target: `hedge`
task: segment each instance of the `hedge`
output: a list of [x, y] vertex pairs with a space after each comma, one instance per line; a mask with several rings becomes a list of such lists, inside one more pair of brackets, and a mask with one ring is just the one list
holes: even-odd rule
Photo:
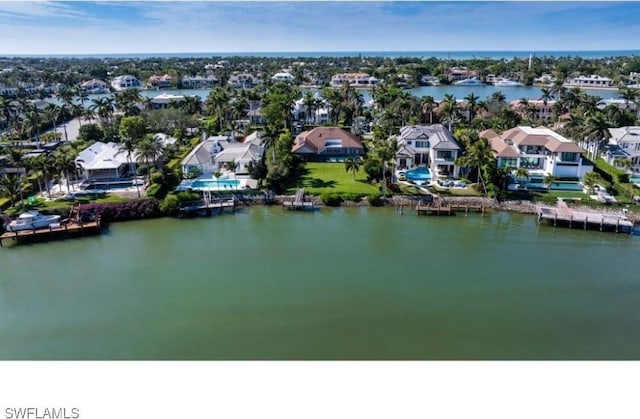
[[594, 171], [600, 174], [603, 179], [612, 183], [629, 183], [629, 178], [628, 174], [624, 171], [616, 168], [606, 162], [601, 158], [597, 158], [594, 163]]
[[84, 219], [88, 219], [94, 216], [101, 216], [102, 220], [107, 222], [112, 221], [120, 221], [144, 219], [158, 217], [162, 215], [159, 207], [159, 203], [155, 198], [148, 199], [132, 200], [121, 203], [92, 203], [80, 205], [79, 212]]

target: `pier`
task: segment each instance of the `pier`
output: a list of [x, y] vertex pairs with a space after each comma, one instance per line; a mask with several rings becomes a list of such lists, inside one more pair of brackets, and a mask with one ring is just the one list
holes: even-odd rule
[[180, 215], [191, 215], [197, 213], [203, 213], [206, 215], [210, 215], [215, 210], [222, 214], [227, 209], [231, 209], [232, 212], [235, 212], [235, 197], [217, 197], [219, 198], [212, 197], [211, 192], [207, 191], [204, 191], [202, 200], [188, 202], [181, 205], [178, 209]]
[[77, 206], [71, 209], [70, 218], [59, 223], [52, 224], [47, 227], [36, 229], [21, 230], [13, 232], [7, 231], [0, 235], [0, 247], [4, 246], [3, 240], [11, 239], [18, 243], [27, 242], [32, 242], [41, 240], [62, 239], [72, 237], [76, 237], [80, 235], [93, 234], [100, 232], [102, 225], [100, 216], [97, 216], [94, 220], [84, 221], [78, 212]]
[[449, 202], [437, 196], [431, 198], [433, 199], [420, 201], [416, 206], [416, 213], [419, 215], [454, 215], [458, 212], [463, 212], [467, 214], [470, 212], [478, 212], [484, 215], [485, 211], [485, 206], [486, 205], [467, 201], [455, 201]]
[[634, 227], [634, 223], [623, 214], [618, 215], [605, 213], [594, 210], [580, 210], [568, 207], [564, 201], [559, 200], [555, 207], [547, 206], [537, 206], [538, 224], [545, 220], [553, 224], [554, 227], [558, 226], [571, 228], [596, 229], [602, 231], [607, 231], [622, 232], [632, 234]]
[[294, 200], [287, 200], [283, 201], [283, 207], [290, 210], [314, 210], [315, 206], [313, 202], [304, 200], [304, 189], [298, 189], [293, 199]]

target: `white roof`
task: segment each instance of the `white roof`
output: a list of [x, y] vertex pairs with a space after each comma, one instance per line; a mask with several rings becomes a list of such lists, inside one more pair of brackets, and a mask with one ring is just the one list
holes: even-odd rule
[[563, 136], [548, 128], [544, 127], [537, 127], [535, 128], [527, 126], [519, 126], [519, 128], [528, 135], [550, 136], [556, 139], [561, 142], [573, 143], [573, 141], [564, 137]]
[[[114, 169], [119, 167], [124, 164], [127, 164], [127, 153], [120, 148], [120, 145], [112, 142], [106, 144], [101, 142], [96, 142], [91, 146], [79, 153], [75, 160], [76, 164], [87, 170], [108, 169]], [[134, 155], [131, 159], [135, 159]]]

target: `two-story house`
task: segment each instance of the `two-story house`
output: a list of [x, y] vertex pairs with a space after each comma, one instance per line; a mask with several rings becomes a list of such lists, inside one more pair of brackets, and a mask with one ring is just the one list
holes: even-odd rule
[[420, 125], [406, 126], [401, 128], [400, 135], [396, 137], [398, 148], [396, 152], [396, 169], [405, 170], [420, 166], [429, 168], [434, 178], [441, 177], [459, 177], [459, 167], [454, 163], [461, 153], [461, 147], [453, 135], [441, 124], [427, 125]]
[[[635, 173], [640, 173], [640, 126], [628, 126], [619, 128], [610, 128], [611, 137], [607, 146], [606, 146], [603, 154], [606, 161], [610, 164], [619, 168], [629, 169]], [[631, 162], [631, 168], [624, 167], [620, 162], [628, 158]]]
[[498, 168], [510, 167], [514, 169], [523, 168], [528, 171], [530, 177], [543, 177], [549, 175], [558, 177], [582, 179], [585, 174], [593, 170], [593, 164], [583, 157], [584, 150], [570, 140], [546, 127], [538, 127], [518, 126], [499, 135], [492, 130], [486, 130], [480, 133], [480, 138], [484, 137], [490, 140], [492, 150], [497, 160]]

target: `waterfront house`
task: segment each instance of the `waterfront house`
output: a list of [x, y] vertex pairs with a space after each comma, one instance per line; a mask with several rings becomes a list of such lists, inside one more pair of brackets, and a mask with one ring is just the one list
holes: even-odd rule
[[555, 100], [548, 100], [545, 104], [545, 100], [538, 100], [532, 99], [527, 101], [530, 108], [530, 110], [519, 100], [514, 100], [508, 103], [508, 107], [519, 114], [522, 118], [528, 119], [531, 117], [530, 112], [533, 112], [534, 119], [551, 119], [553, 116], [553, 109], [556, 102]]
[[461, 146], [452, 134], [441, 123], [431, 125], [419, 125], [405, 126], [401, 128], [399, 136], [395, 137], [397, 141], [397, 148], [395, 165], [398, 170], [405, 170], [417, 167], [427, 167], [434, 177], [459, 177], [459, 168], [455, 163], [461, 152]]
[[198, 76], [184, 76], [181, 81], [181, 85], [183, 89], [206, 89], [211, 88], [218, 83], [218, 79], [214, 76], [211, 75], [206, 77]]
[[609, 130], [611, 137], [608, 144], [605, 148], [603, 155], [604, 159], [610, 164], [619, 168], [623, 168], [621, 161], [627, 159], [631, 160], [632, 167], [628, 168], [624, 167], [624, 169], [630, 170], [635, 173], [640, 173], [640, 126], [629, 126], [618, 128], [610, 128]]
[[453, 67], [447, 70], [447, 79], [452, 82], [459, 81], [475, 77], [477, 77], [477, 72], [469, 70], [465, 67]]
[[569, 88], [573, 87], [590, 88], [608, 88], [613, 87], [613, 83], [612, 79], [606, 77], [602, 77], [597, 75], [591, 75], [589, 76], [581, 76], [570, 79], [564, 83], [564, 86]]
[[533, 82], [534, 84], [547, 85], [551, 85], [555, 82], [555, 78], [552, 75], [544, 73], [540, 77], [534, 78]]
[[187, 176], [192, 173], [207, 173], [224, 172], [226, 169], [226, 164], [233, 161], [238, 165], [234, 174], [241, 175], [248, 175], [248, 168], [250, 163], [260, 161], [264, 152], [261, 135], [257, 132], [255, 132], [245, 138], [243, 142], [236, 141], [233, 137], [225, 136], [212, 136], [207, 138], [199, 144], [185, 157], [181, 163], [183, 174]]
[[120, 91], [130, 89], [140, 89], [142, 84], [139, 79], [134, 76], [130, 75], [123, 75], [114, 78], [111, 82], [111, 87], [116, 91]]
[[236, 73], [231, 75], [228, 81], [228, 84], [235, 88], [242, 88], [251, 87], [261, 83], [261, 81], [258, 77], [251, 74], [245, 73]]
[[[112, 142], [107, 143], [97, 142], [79, 153], [75, 160], [76, 165], [83, 178], [89, 180], [107, 180], [121, 179], [131, 175], [129, 167], [127, 152], [122, 149], [120, 145]], [[135, 156], [132, 156], [133, 164], [135, 164]]]
[[185, 97], [182, 95], [173, 95], [164, 93], [157, 96], [153, 97], [150, 101], [152, 105], [153, 109], [165, 109], [171, 106], [171, 104], [178, 104], [184, 101]]
[[375, 78], [366, 73], [340, 73], [332, 76], [330, 83], [330, 87], [340, 87], [344, 84], [348, 82], [351, 87], [358, 88], [365, 88], [372, 87], [378, 84], [379, 80]]
[[160, 76], [156, 75], [152, 75], [149, 79], [149, 84], [152, 89], [169, 89], [173, 87], [173, 80], [172, 76], [167, 74]]
[[608, 99], [605, 99], [598, 102], [597, 106], [600, 110], [604, 110], [608, 106], [612, 105], [624, 111], [631, 112], [636, 118], [640, 118], [640, 110], [635, 102], [634, 102], [619, 98], [612, 98]]
[[300, 133], [295, 138], [292, 151], [303, 159], [311, 161], [342, 161], [348, 157], [355, 158], [364, 154], [364, 148], [361, 140], [353, 134], [338, 127], [316, 127], [314, 129]]
[[518, 126], [499, 135], [492, 130], [485, 130], [479, 135], [489, 140], [499, 168], [510, 167], [514, 169], [523, 168], [529, 172], [530, 177], [543, 177], [547, 175], [558, 177], [582, 179], [585, 174], [593, 170], [593, 164], [583, 156], [584, 150], [570, 140], [546, 127], [540, 127]]
[[109, 85], [105, 82], [101, 80], [97, 79], [92, 79], [81, 83], [79, 87], [89, 94], [103, 94], [109, 92]]

